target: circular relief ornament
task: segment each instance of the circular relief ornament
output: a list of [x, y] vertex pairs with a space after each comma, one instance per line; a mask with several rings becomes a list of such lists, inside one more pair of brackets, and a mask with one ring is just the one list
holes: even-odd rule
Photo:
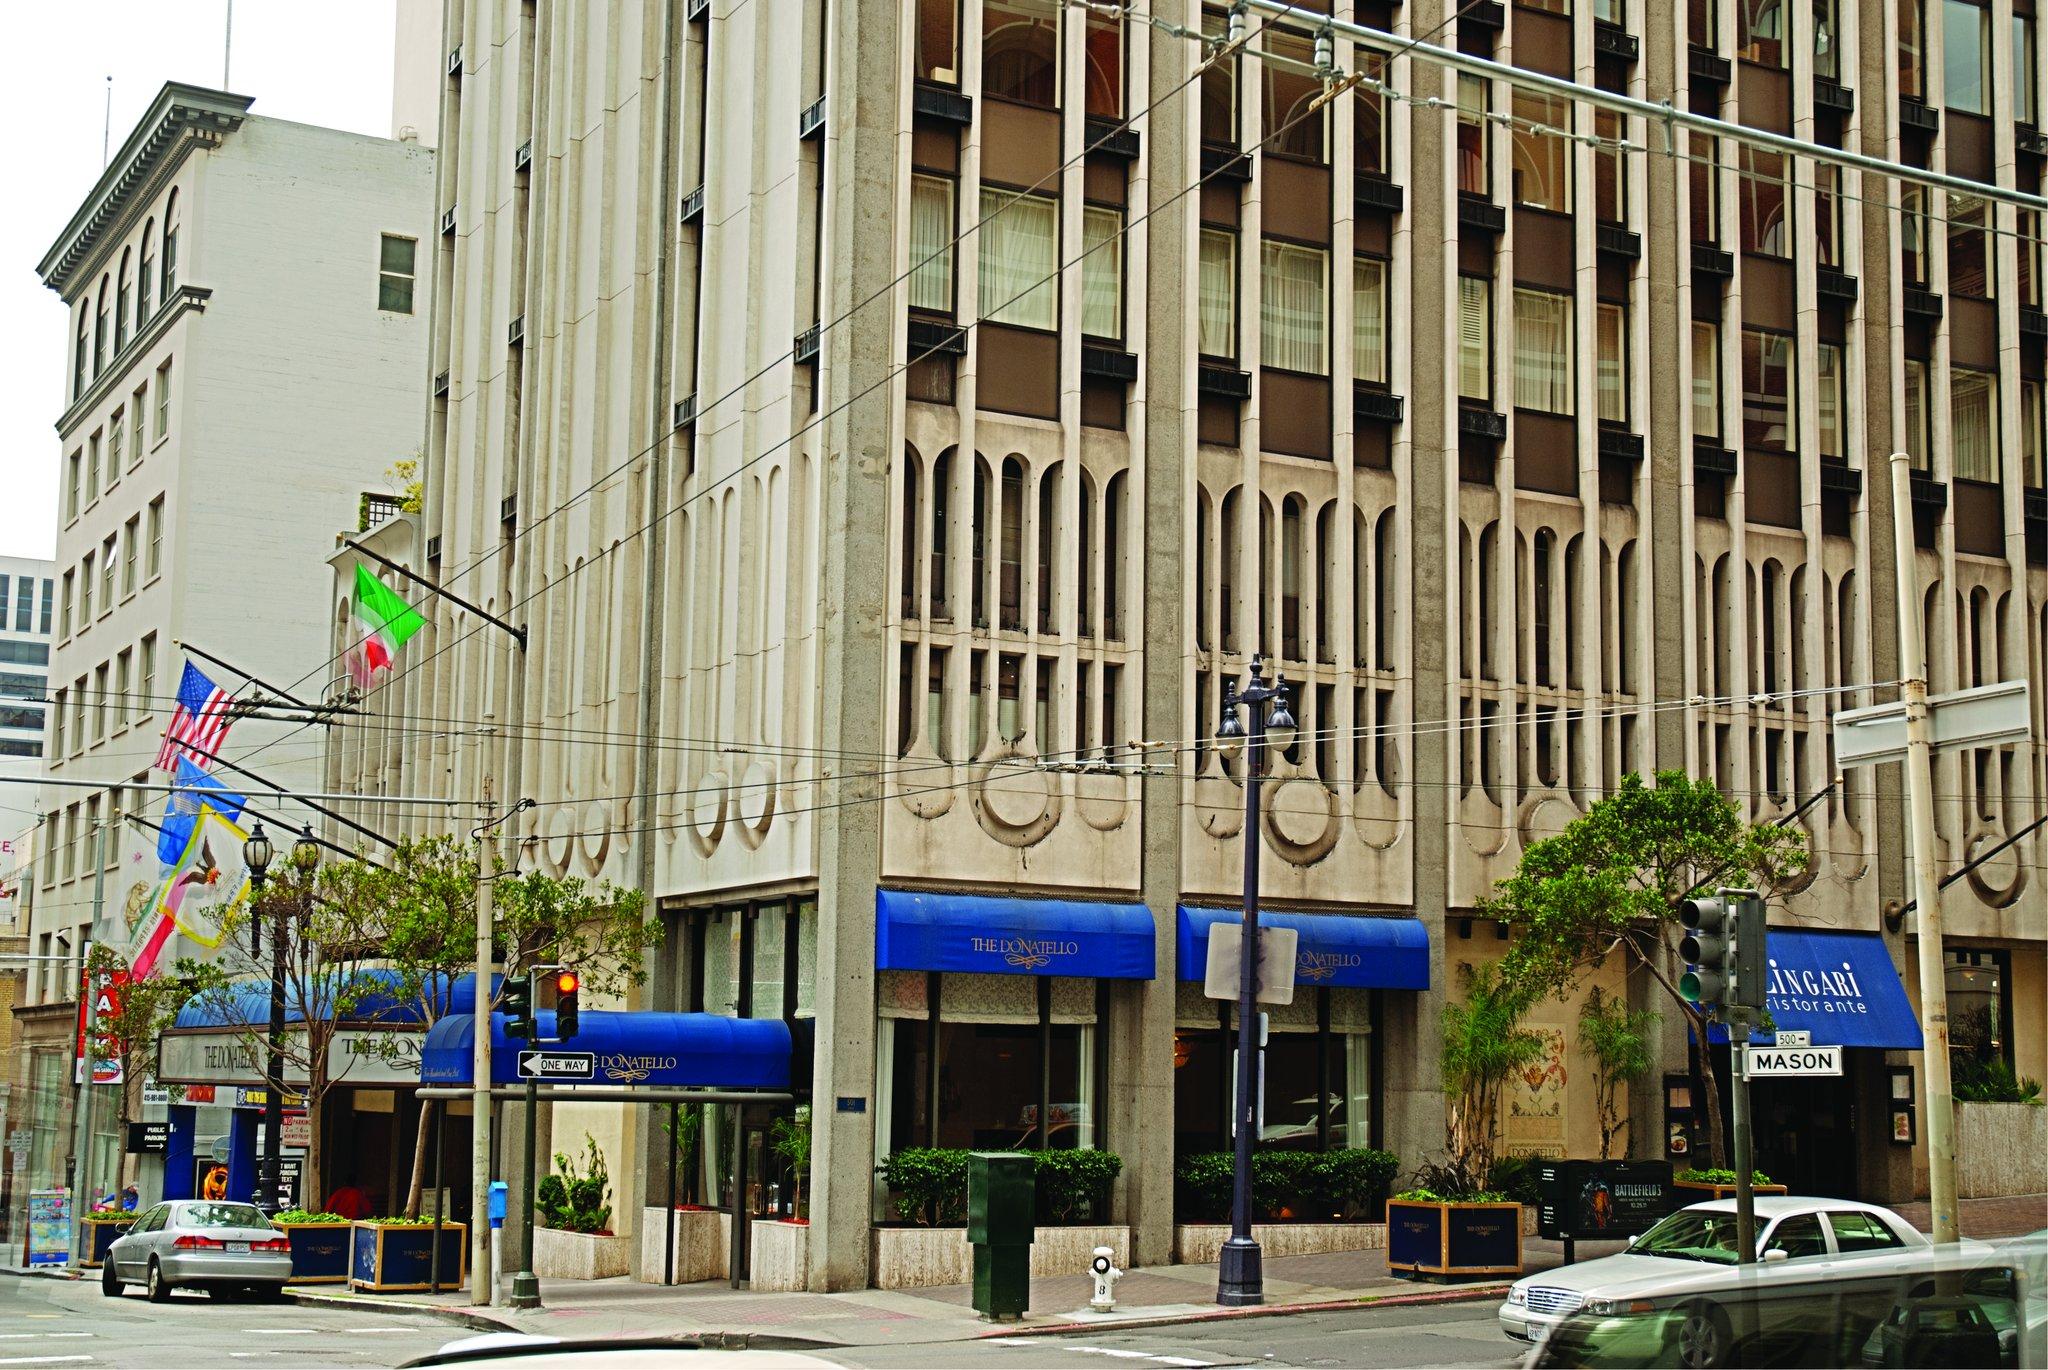
[[1036, 758], [1011, 748], [975, 765], [969, 785], [970, 803], [982, 830], [1001, 843], [1019, 848], [1035, 845], [1049, 833], [1059, 820], [1062, 803], [1052, 775], [1035, 767]]
[[[1993, 907], [2004, 908], [2013, 905], [2027, 889], [2029, 872], [2020, 860], [2021, 848], [2016, 845], [1970, 869], [1966, 879], [1981, 900]], [[1986, 827], [1971, 837], [1965, 847], [1966, 858], [1974, 860], [1979, 854], [2005, 840], [2005, 835]]]
[[1294, 865], [1307, 866], [1320, 861], [1334, 849], [1341, 826], [1335, 795], [1316, 781], [1294, 777], [1266, 787], [1262, 797], [1267, 841], [1274, 851]]

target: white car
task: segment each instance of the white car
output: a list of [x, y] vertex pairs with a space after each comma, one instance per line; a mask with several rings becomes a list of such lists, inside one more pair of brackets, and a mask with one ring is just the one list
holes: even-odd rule
[[[1524, 1342], [1539, 1342], [1548, 1329], [1616, 1287], [1660, 1280], [1681, 1281], [1696, 1273], [1736, 1265], [1736, 1204], [1730, 1199], [1700, 1203], [1669, 1214], [1618, 1254], [1541, 1272], [1514, 1282], [1498, 1315], [1503, 1332]], [[1930, 1240], [1889, 1209], [1845, 1200], [1761, 1195], [1754, 1202], [1759, 1254], [1765, 1262], [1816, 1256], [1859, 1258], [1925, 1250]], [[1711, 1328], [1693, 1329], [1699, 1337], [1711, 1338]]]

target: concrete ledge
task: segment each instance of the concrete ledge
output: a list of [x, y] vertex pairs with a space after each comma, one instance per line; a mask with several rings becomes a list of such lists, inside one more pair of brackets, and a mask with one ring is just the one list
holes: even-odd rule
[[754, 1219], [750, 1230], [750, 1289], [763, 1292], [794, 1292], [808, 1289], [810, 1225], [770, 1219]]
[[[871, 1228], [871, 1283], [877, 1289], [906, 1289], [968, 1284], [973, 1278], [973, 1251], [964, 1227], [910, 1227]], [[1031, 1275], [1035, 1278], [1085, 1274], [1097, 1246], [1109, 1246], [1119, 1267], [1129, 1268], [1130, 1232], [1122, 1225], [1036, 1227], [1031, 1252]]]
[[[731, 1217], [727, 1212], [702, 1209], [678, 1209], [675, 1214], [676, 1226], [674, 1262], [676, 1283], [683, 1284], [729, 1277]], [[640, 1228], [640, 1266], [636, 1277], [641, 1283], [661, 1284], [665, 1270], [663, 1243], [667, 1234], [667, 1214], [662, 1208], [644, 1208]]]
[[345, 1293], [337, 1291], [301, 1289], [287, 1286], [285, 1297], [297, 1304], [314, 1307], [345, 1308], [435, 1319], [482, 1332], [529, 1332], [508, 1317], [484, 1309], [429, 1303], [388, 1296]]
[[[1267, 1258], [1386, 1248], [1385, 1223], [1347, 1222], [1254, 1224], [1253, 1233]], [[1178, 1264], [1206, 1264], [1216, 1262], [1230, 1231], [1228, 1223], [1176, 1225], [1174, 1259]]]
[[582, 1280], [606, 1279], [628, 1274], [632, 1239], [626, 1236], [588, 1234], [538, 1227], [534, 1231], [534, 1273], [543, 1278]]

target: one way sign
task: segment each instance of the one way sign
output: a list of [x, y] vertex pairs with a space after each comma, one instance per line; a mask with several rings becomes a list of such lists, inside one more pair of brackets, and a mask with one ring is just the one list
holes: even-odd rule
[[594, 1053], [565, 1052], [541, 1050], [522, 1050], [518, 1055], [518, 1073], [521, 1078], [542, 1079], [590, 1080], [594, 1078], [595, 1058]]

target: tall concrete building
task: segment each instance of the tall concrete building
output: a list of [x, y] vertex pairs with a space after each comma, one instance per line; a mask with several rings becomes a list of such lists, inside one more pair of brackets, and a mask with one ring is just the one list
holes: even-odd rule
[[[333, 761], [338, 785], [538, 801], [510, 824], [522, 862], [641, 885], [667, 930], [643, 1006], [787, 1019], [813, 1050], [811, 1288], [858, 1286], [874, 1276], [871, 1226], [895, 1216], [875, 1166], [903, 1145], [1110, 1147], [1124, 1157], [1112, 1207], [1143, 1263], [1174, 1250], [1176, 1158], [1227, 1144], [1228, 1017], [1199, 990], [1208, 931], [1236, 902], [1247, 841], [1263, 844], [1265, 898], [1302, 930], [1302, 992], [1270, 1021], [1264, 1135], [1275, 1146], [1388, 1145], [1413, 1167], [1443, 1146], [1436, 1023], [1459, 973], [1506, 945], [1476, 907], [1524, 850], [1634, 771], [1708, 776], [1754, 817], [1799, 825], [1813, 869], [1773, 911], [1779, 1023], [1834, 1021], [1850, 1061], [1842, 1079], [1757, 1090], [1760, 1165], [1802, 1187], [1894, 1200], [1923, 1188], [1916, 1046], [1898, 775], [1835, 772], [1828, 721], [1897, 682], [1890, 450], [1913, 454], [1913, 523], [1934, 689], [2029, 677], [2036, 743], [1940, 759], [1937, 861], [1946, 872], [2027, 828], [2048, 790], [2040, 221], [2005, 202], [1892, 187], [1884, 177], [1650, 124], [1484, 74], [1246, 14], [1247, 44], [1197, 71], [1229, 16], [1188, 3], [1116, 14], [1029, 0], [572, 6], [498, 1], [446, 9], [430, 407], [418, 566], [531, 636], [524, 643], [443, 601], [374, 707], [385, 731]], [[1897, 0], [1858, 7], [1413, 0], [1338, 15], [1523, 69], [2037, 196], [2043, 170], [2035, 19], [2009, 0]], [[1983, 864], [1946, 894], [1951, 980], [1976, 1025], [1959, 1050], [2038, 1075], [2048, 1062], [2041, 833]], [[1501, 1121], [1510, 1151], [1585, 1154], [1594, 1142], [1574, 1003], [1543, 1004], [1546, 1070], [1512, 1090]], [[1293, 687], [1301, 725], [1247, 834], [1241, 772], [1211, 741], [1255, 651]], [[1702, 1141], [1695, 1060], [1667, 1011], [1663, 1064], [1630, 1099], [1636, 1153], [1685, 1160]], [[630, 1114], [556, 1108], [555, 1131], [596, 1130], [618, 1175], [657, 1174], [661, 1134]], [[1324, 105], [1318, 63], [1376, 77]], [[1654, 1008], [1613, 961], [1587, 977]]]
[[[361, 508], [390, 489], [389, 469], [418, 447], [418, 388], [426, 342], [422, 244], [429, 242], [433, 154], [427, 148], [251, 115], [251, 97], [168, 82], [37, 267], [72, 316], [58, 417], [57, 590], [46, 761], [50, 779], [103, 784], [45, 788], [36, 910], [27, 932], [39, 961], [19, 1017], [29, 1042], [16, 1067], [41, 1110], [29, 1169], [37, 1186], [59, 1179], [68, 1145], [57, 1117], [69, 1107], [72, 1005], [87, 941], [126, 943], [160, 874], [156, 832], [122, 818], [156, 818], [165, 800], [123, 787], [150, 780], [189, 644], [281, 686], [319, 696], [334, 675], [300, 678], [325, 656], [326, 568], [306, 551], [359, 524]], [[313, 790], [321, 773], [319, 740], [296, 728], [250, 720], [235, 724], [225, 751], [285, 789]], [[112, 1176], [114, 1109], [103, 1107], [96, 1175]], [[255, 809], [288, 834], [310, 815], [260, 801]], [[197, 662], [227, 692], [246, 696], [250, 686], [229, 669]]]

